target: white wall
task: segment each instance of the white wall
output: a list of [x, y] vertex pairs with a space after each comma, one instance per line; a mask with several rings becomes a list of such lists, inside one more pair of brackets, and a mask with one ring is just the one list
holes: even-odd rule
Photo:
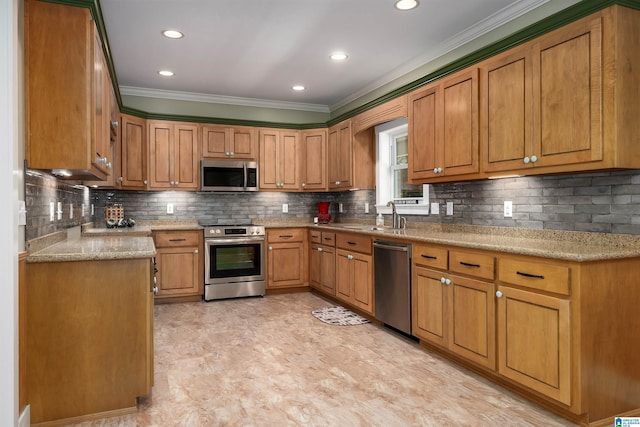
[[18, 416], [17, 362], [18, 358], [17, 281], [17, 255], [20, 247], [17, 217], [17, 202], [19, 195], [19, 183], [22, 173], [18, 158], [21, 136], [19, 90], [22, 84], [22, 77], [18, 70], [20, 43], [18, 19], [20, 0], [0, 0], [0, 197], [6, 209], [0, 209], [0, 223], [5, 231], [0, 238], [0, 341], [0, 406], [0, 426], [13, 426], [17, 424]]

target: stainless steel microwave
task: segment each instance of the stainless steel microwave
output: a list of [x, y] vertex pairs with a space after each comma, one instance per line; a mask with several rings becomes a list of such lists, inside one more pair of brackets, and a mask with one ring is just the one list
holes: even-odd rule
[[249, 161], [208, 160], [201, 160], [200, 187], [200, 191], [258, 191], [258, 163]]

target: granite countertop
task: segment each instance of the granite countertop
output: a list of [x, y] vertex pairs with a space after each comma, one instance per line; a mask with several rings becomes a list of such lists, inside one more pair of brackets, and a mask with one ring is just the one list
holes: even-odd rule
[[152, 232], [156, 230], [201, 230], [204, 228], [194, 221], [184, 221], [159, 220], [155, 221], [138, 221], [135, 226], [131, 227], [111, 228], [107, 228], [102, 224], [97, 225], [93, 224], [87, 227], [83, 227], [82, 234], [87, 237], [104, 236], [120, 236], [124, 237], [135, 236], [151, 236]]
[[583, 262], [634, 257], [640, 257], [640, 236], [602, 233], [508, 228], [445, 224], [417, 223], [410, 223], [407, 229], [395, 229], [388, 227], [377, 229], [374, 225], [353, 222], [312, 225], [307, 221], [265, 221], [264, 225], [269, 228], [304, 227], [315, 228], [328, 231], [339, 231], [370, 235], [376, 238], [402, 240], [420, 243], [442, 244], [464, 248], [476, 249], [570, 261]]
[[109, 260], [143, 258], [150, 258], [156, 255], [154, 243], [151, 237], [94, 237], [90, 238], [85, 238], [66, 240], [47, 247], [39, 251], [29, 254], [27, 258], [27, 263], [53, 262], [76, 261]]

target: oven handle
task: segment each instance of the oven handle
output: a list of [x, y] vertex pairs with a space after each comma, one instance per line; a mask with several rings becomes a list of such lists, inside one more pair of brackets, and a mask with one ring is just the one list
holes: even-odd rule
[[241, 243], [239, 244], [245, 243], [264, 242], [265, 240], [263, 236], [261, 237], [250, 237], [238, 239], [237, 238], [231, 239], [206, 239], [205, 242], [206, 245], [213, 245], [213, 246], [217, 245], [233, 243]]

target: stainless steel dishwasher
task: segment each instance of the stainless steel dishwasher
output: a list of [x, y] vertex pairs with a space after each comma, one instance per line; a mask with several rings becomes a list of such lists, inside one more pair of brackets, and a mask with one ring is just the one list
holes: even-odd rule
[[397, 242], [377, 240], [373, 242], [374, 250], [374, 276], [375, 298], [375, 318], [389, 326], [410, 335], [411, 329], [411, 245]]

